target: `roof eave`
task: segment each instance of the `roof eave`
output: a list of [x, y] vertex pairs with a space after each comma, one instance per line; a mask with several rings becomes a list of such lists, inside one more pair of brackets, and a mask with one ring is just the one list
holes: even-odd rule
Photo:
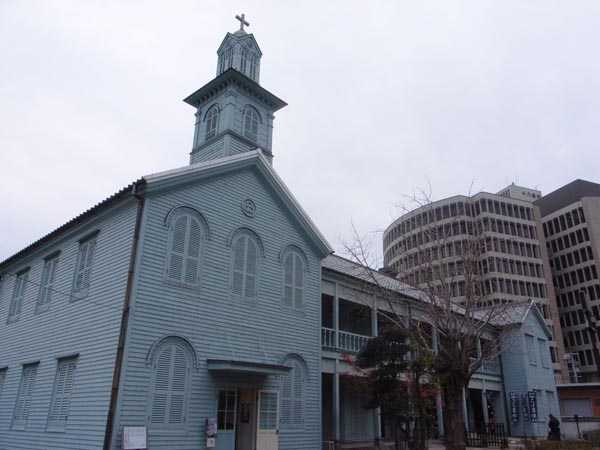
[[271, 106], [274, 113], [288, 104], [273, 94], [245, 75], [233, 68], [229, 68], [221, 74], [187, 97], [183, 101], [192, 106], [196, 107], [211, 98], [211, 96], [226, 87], [229, 82], [234, 81], [239, 83], [250, 90], [256, 95]]

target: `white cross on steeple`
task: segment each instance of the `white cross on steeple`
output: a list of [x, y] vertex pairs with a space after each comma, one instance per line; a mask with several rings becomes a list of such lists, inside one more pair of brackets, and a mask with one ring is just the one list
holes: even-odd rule
[[244, 31], [244, 25], [249, 26], [250, 24], [245, 19], [245, 14], [240, 15], [236, 15], [236, 19], [240, 21], [240, 30]]

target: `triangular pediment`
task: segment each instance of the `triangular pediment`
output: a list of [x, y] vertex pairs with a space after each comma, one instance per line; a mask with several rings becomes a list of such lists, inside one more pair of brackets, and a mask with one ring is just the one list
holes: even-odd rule
[[145, 192], [151, 195], [157, 195], [194, 185], [229, 176], [240, 171], [251, 170], [258, 176], [269, 191], [286, 210], [288, 216], [298, 224], [314, 246], [323, 257], [333, 253], [333, 249], [266, 159], [263, 155], [261, 149], [253, 151], [199, 163], [163, 172], [144, 176], [142, 180], [146, 181]]

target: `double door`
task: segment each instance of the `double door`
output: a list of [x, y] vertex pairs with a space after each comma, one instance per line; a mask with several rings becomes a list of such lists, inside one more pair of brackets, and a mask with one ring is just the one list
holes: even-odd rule
[[218, 431], [215, 450], [251, 450], [255, 449], [268, 450], [278, 450], [278, 391], [270, 390], [240, 389], [230, 388], [232, 389], [220, 389], [217, 394], [217, 421]]

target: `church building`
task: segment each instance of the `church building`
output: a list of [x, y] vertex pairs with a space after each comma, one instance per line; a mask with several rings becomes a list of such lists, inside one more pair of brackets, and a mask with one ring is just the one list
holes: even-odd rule
[[[339, 377], [345, 370], [341, 354], [356, 352], [367, 339], [377, 334], [377, 314], [360, 324], [347, 315], [352, 302], [358, 303], [364, 281], [356, 264], [332, 255], [333, 250], [273, 168], [272, 138], [274, 113], [287, 104], [260, 85], [261, 51], [254, 37], [243, 29], [247, 24], [242, 14], [240, 30], [227, 34], [218, 50], [217, 77], [184, 99], [195, 110], [196, 122], [189, 166], [144, 176], [0, 263], [0, 446], [1, 450], [147, 448], [151, 449], [304, 450], [321, 449], [324, 441], [365, 442], [386, 435], [377, 411], [365, 409]], [[508, 420], [500, 365], [481, 375], [474, 388], [479, 406], [492, 390], [499, 405], [496, 420]], [[420, 301], [417, 291], [394, 279], [392, 287], [414, 302]], [[547, 328], [535, 332], [547, 340]], [[551, 368], [539, 376], [552, 378]]]

